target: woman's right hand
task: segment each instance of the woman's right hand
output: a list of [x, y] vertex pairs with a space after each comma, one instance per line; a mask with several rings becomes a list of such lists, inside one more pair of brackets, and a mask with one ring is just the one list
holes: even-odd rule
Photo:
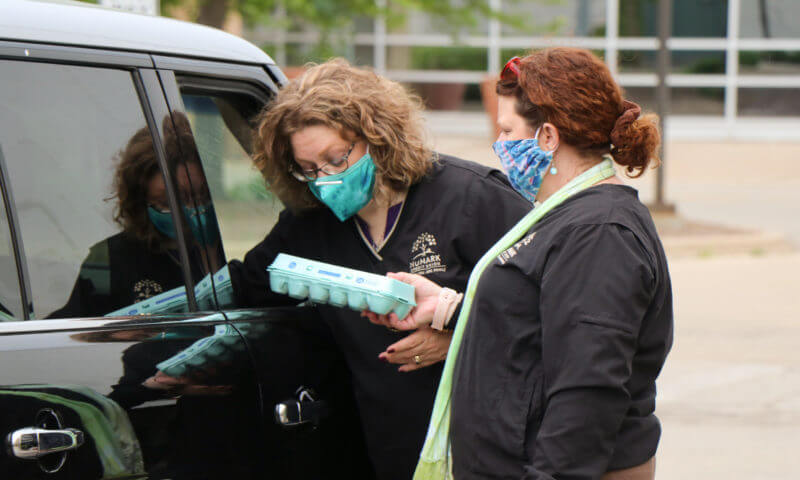
[[363, 311], [361, 315], [367, 317], [371, 323], [399, 330], [413, 330], [431, 323], [438, 302], [439, 294], [442, 288], [432, 281], [421, 275], [401, 272], [397, 273], [387, 273], [388, 277], [407, 283], [415, 287], [415, 300], [417, 304], [403, 320], [399, 319], [394, 312], [387, 315], [382, 315], [367, 311]]

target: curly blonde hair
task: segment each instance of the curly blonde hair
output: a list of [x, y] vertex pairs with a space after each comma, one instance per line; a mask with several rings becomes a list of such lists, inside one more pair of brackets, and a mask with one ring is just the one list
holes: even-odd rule
[[319, 65], [311, 64], [303, 75], [287, 84], [258, 117], [253, 154], [255, 164], [264, 177], [269, 187], [287, 207], [296, 210], [318, 207], [322, 205], [311, 193], [307, 185], [294, 178], [289, 171], [294, 158], [290, 141], [291, 135], [306, 127], [320, 125], [336, 130], [341, 134], [352, 133], [365, 140], [376, 166], [376, 183], [374, 197], [378, 202], [389, 203], [393, 192], [400, 192], [421, 180], [431, 167], [435, 155], [427, 145], [420, 98], [406, 91], [402, 86], [367, 69], [353, 67], [344, 59], [334, 59]]
[[[112, 194], [107, 200], [116, 202], [113, 215], [114, 221], [127, 233], [146, 243], [149, 249], [160, 252], [173, 245], [173, 241], [162, 234], [155, 228], [148, 215], [147, 195], [150, 180], [156, 175], [162, 175], [154, 147], [152, 135], [149, 127], [143, 127], [134, 134], [123, 151], [119, 153], [113, 177]], [[200, 160], [193, 141], [189, 120], [184, 114], [176, 113], [173, 117], [165, 116], [163, 120], [163, 140], [169, 168], [172, 172], [181, 165], [192, 163], [200, 165]]]

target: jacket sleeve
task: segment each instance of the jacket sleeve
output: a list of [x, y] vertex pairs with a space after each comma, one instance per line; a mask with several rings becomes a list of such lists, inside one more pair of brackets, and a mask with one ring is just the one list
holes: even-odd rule
[[525, 479], [568, 478], [578, 480], [599, 478], [606, 471], [614, 449], [616, 436], [630, 403], [630, 394], [627, 388], [641, 324], [652, 298], [655, 286], [654, 272], [645, 249], [631, 231], [618, 224], [579, 225], [567, 230], [549, 251], [542, 272], [540, 309], [541, 313], [545, 399], [543, 419], [534, 443], [526, 446], [531, 464], [525, 466]]
[[111, 295], [111, 271], [108, 238], [91, 247], [87, 256], [82, 263], [72, 291], [65, 305], [47, 315], [46, 318], [66, 318], [92, 316], [101, 316], [124, 306], [120, 301], [113, 302]]
[[279, 220], [268, 235], [252, 249], [246, 253], [243, 261], [233, 260], [229, 262], [229, 268], [236, 306], [242, 308], [295, 305], [300, 302], [288, 296], [275, 293], [270, 289], [267, 268], [279, 253], [296, 253], [293, 248], [296, 243], [291, 240], [297, 218], [285, 209], [280, 215]]
[[[483, 255], [508, 231], [532, 209], [532, 204], [528, 202], [510, 186], [504, 174], [498, 170], [494, 170], [480, 182], [472, 182], [467, 188], [463, 209], [458, 214], [457, 226], [461, 231], [455, 239], [455, 248], [463, 265], [468, 266], [470, 272]], [[446, 328], [454, 329], [461, 310], [460, 304]]]

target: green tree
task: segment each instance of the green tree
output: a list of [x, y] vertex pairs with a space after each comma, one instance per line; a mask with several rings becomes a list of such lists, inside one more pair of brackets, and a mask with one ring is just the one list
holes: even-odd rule
[[[281, 26], [287, 28], [309, 28], [320, 32], [320, 38], [315, 50], [333, 54], [341, 50], [331, 39], [333, 33], [349, 35], [353, 30], [354, 19], [384, 17], [389, 28], [403, 26], [411, 12], [421, 12], [430, 15], [457, 37], [459, 33], [476, 26], [481, 18], [494, 18], [524, 34], [554, 32], [560, 29], [562, 19], [557, 19], [545, 25], [538, 25], [532, 19], [492, 9], [489, 0], [160, 0], [162, 15], [183, 17], [198, 23], [222, 29], [228, 15], [232, 12], [239, 12], [247, 25], [263, 24]], [[503, 6], [529, 2], [532, 0], [503, 0]], [[565, 0], [534, 0], [541, 4], [562, 4]], [[80, 0], [96, 4], [98, 0]], [[282, 11], [282, 15], [277, 15], [277, 11]]]
[[[442, 19], [455, 30], [476, 25], [479, 18], [484, 17], [498, 18], [503, 22], [521, 29], [526, 28], [518, 18], [492, 9], [489, 4], [489, 0], [387, 0], [382, 8], [375, 0], [161, 0], [162, 9], [168, 13], [173, 6], [188, 9], [194, 13], [193, 20], [211, 26], [221, 28], [229, 11], [239, 11], [247, 23], [259, 23], [276, 21], [274, 15], [278, 8], [282, 8], [287, 18], [294, 19], [315, 27], [324, 33], [350, 26], [354, 18], [361, 16], [373, 18], [379, 15], [384, 15], [390, 25], [402, 24], [410, 11], [421, 11]], [[504, 0], [513, 3], [521, 0]], [[554, 0], [545, 0], [552, 4]]]

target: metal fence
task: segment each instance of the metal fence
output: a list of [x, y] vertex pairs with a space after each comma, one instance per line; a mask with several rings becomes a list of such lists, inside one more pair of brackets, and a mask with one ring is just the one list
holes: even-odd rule
[[[485, 34], [471, 34], [455, 37], [448, 33], [390, 33], [382, 18], [375, 19], [370, 32], [353, 34], [349, 39], [355, 47], [370, 47], [372, 53], [371, 64], [377, 71], [397, 81], [417, 83], [479, 83], [488, 75], [498, 74], [503, 50], [538, 48], [557, 45], [581, 47], [601, 52], [621, 85], [631, 91], [657, 87], [657, 77], [654, 71], [630, 72], [620, 71], [620, 52], [645, 52], [655, 54], [660, 46], [656, 36], [633, 37], [620, 35], [620, 0], [591, 0], [605, 3], [605, 36], [516, 36], [506, 34], [500, 22], [495, 19], [488, 20]], [[667, 78], [669, 88], [717, 90], [723, 95], [721, 111], [705, 115], [673, 114], [668, 133], [672, 137], [705, 139], [730, 138], [766, 140], [800, 140], [800, 101], [796, 113], [792, 110], [777, 117], [765, 114], [741, 112], [739, 103], [740, 93], [759, 88], [776, 97], [789, 99], [800, 98], [800, 71], [777, 74], [741, 73], [739, 56], [744, 52], [800, 52], [800, 38], [740, 38], [742, 0], [727, 0], [726, 37], [673, 37], [667, 42], [671, 52], [713, 52], [724, 57], [724, 72], [706, 73], [670, 73]], [[486, 48], [486, 71], [464, 70], [395, 69], [388, 67], [387, 52], [391, 47], [465, 47]], [[274, 47], [273, 55], [280, 64], [286, 64], [286, 44], [310, 45], [320, 40], [317, 32], [292, 32], [272, 30], [261, 35], [259, 40], [271, 43]], [[784, 1], [784, 7], [800, 15], [800, 2]], [[503, 0], [490, 0], [492, 8], [503, 9]]]

